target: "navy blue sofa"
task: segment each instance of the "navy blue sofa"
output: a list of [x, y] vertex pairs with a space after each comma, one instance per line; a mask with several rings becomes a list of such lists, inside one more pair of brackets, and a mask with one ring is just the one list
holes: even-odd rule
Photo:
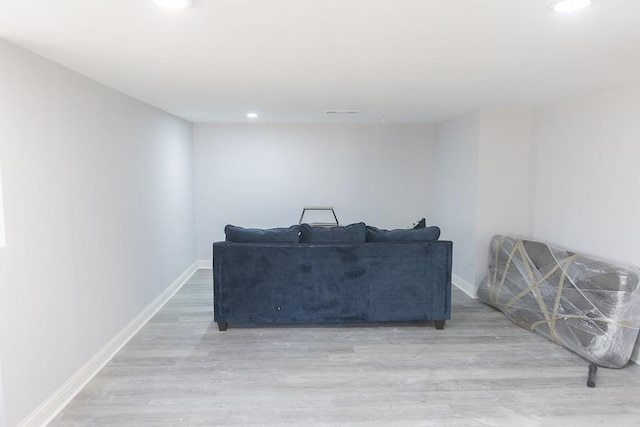
[[226, 330], [229, 323], [247, 324], [326, 323], [408, 321], [434, 321], [437, 329], [443, 329], [445, 321], [451, 317], [451, 290], [452, 242], [438, 240], [425, 242], [325, 243], [255, 243], [217, 242], [213, 244], [214, 302], [214, 319], [220, 330]]

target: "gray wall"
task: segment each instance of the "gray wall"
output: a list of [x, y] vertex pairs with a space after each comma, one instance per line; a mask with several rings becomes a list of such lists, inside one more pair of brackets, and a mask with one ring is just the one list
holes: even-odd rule
[[470, 294], [475, 294], [475, 288], [486, 272], [490, 239], [494, 234], [507, 234], [528, 235], [531, 229], [531, 200], [530, 196], [531, 172], [532, 115], [530, 111], [509, 109], [480, 110], [436, 125], [436, 163], [431, 181], [434, 187], [433, 213], [436, 220], [443, 229], [443, 237], [454, 241], [454, 283]]
[[194, 133], [197, 204], [198, 259], [211, 260], [211, 242], [224, 239], [224, 226], [229, 223], [247, 227], [269, 227], [286, 226], [297, 224], [303, 205], [333, 205], [342, 224], [361, 221], [384, 228], [404, 228], [425, 215], [429, 221], [433, 138], [433, 127], [417, 125], [278, 125], [240, 124], [236, 125], [194, 124]]
[[2, 391], [7, 425], [14, 426], [37, 408], [196, 260], [195, 243], [191, 124], [116, 92], [57, 65], [0, 40], [0, 150], [7, 246], [0, 249], [0, 343]]
[[479, 136], [479, 113], [475, 112], [437, 125], [436, 130], [436, 146], [434, 172], [432, 180], [434, 221], [442, 228], [442, 239], [453, 240], [453, 273], [461, 280], [467, 283], [475, 283], [476, 267], [475, 238], [478, 165]]
[[535, 134], [534, 231], [537, 237], [602, 257], [640, 265], [640, 226], [637, 219], [640, 208], [640, 174], [638, 170], [640, 155], [640, 83], [621, 88], [578, 98], [535, 111]]

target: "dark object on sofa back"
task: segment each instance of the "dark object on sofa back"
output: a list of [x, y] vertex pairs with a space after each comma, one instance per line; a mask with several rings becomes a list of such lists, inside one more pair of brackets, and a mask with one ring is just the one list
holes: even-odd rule
[[227, 323], [314, 323], [337, 322], [410, 321], [436, 320], [436, 327], [442, 328], [445, 319], [450, 319], [452, 241], [433, 241], [416, 243], [289, 244], [271, 243], [244, 243], [218, 242], [213, 245], [214, 290], [214, 319], [223, 330]]

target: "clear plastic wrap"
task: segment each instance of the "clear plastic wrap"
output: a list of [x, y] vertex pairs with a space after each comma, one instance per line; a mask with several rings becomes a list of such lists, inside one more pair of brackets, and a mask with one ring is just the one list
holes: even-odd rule
[[631, 356], [640, 326], [640, 269], [574, 253], [540, 242], [508, 236], [496, 236], [492, 239], [488, 272], [477, 291], [480, 299], [500, 310], [517, 325], [540, 334], [592, 362], [605, 367], [620, 368], [627, 364]]

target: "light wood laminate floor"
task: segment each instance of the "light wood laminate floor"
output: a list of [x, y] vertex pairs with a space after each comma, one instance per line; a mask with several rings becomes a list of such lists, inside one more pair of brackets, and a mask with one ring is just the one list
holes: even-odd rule
[[514, 325], [499, 312], [454, 289], [452, 308], [453, 317], [440, 332], [430, 323], [351, 326], [241, 327], [230, 325], [227, 332], [219, 332], [212, 316], [212, 270], [199, 270], [187, 283], [52, 422], [50, 426], [133, 426], [270, 425], [527, 426], [640, 426], [640, 366], [634, 364], [621, 370], [598, 369], [597, 388], [586, 388], [587, 362], [574, 354]]

